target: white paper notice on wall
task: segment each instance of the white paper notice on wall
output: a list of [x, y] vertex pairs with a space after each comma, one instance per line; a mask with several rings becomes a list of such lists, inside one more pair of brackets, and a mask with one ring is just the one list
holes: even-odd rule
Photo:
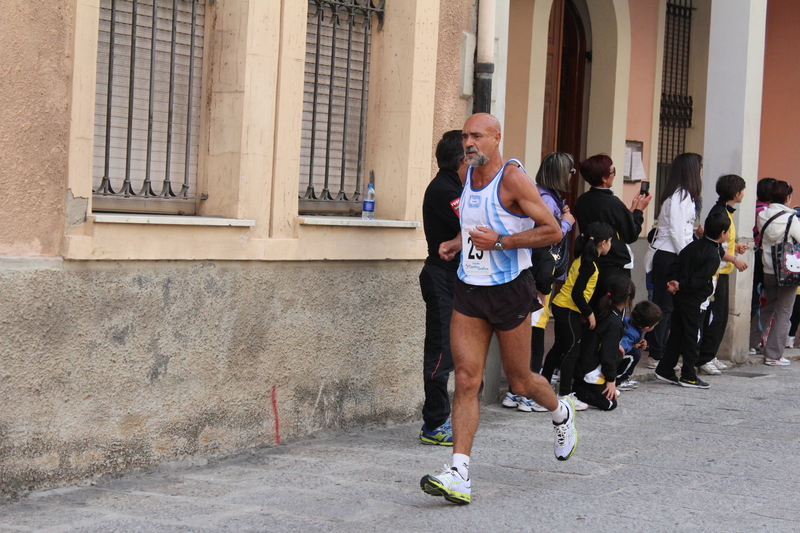
[[632, 166], [632, 156], [633, 150], [630, 145], [626, 145], [625, 150], [624, 172], [623, 175], [625, 179], [630, 179]]
[[631, 179], [634, 181], [639, 181], [647, 179], [644, 168], [642, 158], [642, 152], [633, 152], [632, 156], [632, 160]]
[[640, 141], [634, 141], [626, 140], [625, 152], [624, 171], [623, 176], [625, 181], [639, 181], [647, 179], [644, 169], [643, 160], [643, 143]]

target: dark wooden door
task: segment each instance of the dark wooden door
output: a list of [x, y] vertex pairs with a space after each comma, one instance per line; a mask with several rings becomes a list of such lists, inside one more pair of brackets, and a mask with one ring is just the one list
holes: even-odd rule
[[[584, 155], [582, 149], [584, 86], [586, 54], [586, 39], [582, 21], [578, 12], [571, 0], [554, 0], [549, 24], [547, 73], [546, 77], [542, 153], [542, 157], [548, 153], [558, 151], [570, 153], [577, 163]], [[577, 175], [573, 175], [570, 193], [567, 199], [568, 205], [574, 205], [578, 189]]]
[[547, 58], [544, 101], [543, 120], [542, 156], [557, 150], [559, 131], [560, 84], [562, 55], [562, 36], [564, 21], [564, 9], [566, 0], [554, 0], [552, 5], [548, 31]]

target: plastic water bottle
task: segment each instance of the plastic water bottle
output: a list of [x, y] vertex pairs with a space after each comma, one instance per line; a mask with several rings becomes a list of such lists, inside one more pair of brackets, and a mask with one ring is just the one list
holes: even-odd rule
[[375, 193], [373, 183], [368, 183], [368, 189], [363, 200], [362, 215], [362, 220], [374, 220]]

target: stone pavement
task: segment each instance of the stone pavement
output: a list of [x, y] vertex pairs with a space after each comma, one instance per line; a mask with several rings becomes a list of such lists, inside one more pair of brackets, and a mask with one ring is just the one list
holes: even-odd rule
[[773, 532], [800, 531], [800, 361], [788, 367], [744, 366], [709, 378], [711, 390], [686, 389], [655, 381], [643, 382], [637, 390], [622, 393], [618, 410], [608, 413], [590, 410], [578, 414], [580, 444], [573, 458], [564, 463], [554, 460], [552, 424], [547, 413], [524, 413], [495, 405], [484, 407], [472, 457], [473, 499], [469, 506], [456, 506], [421, 492], [418, 481], [425, 473], [436, 473], [451, 456], [448, 450], [418, 443], [419, 422], [365, 429], [290, 443], [182, 469], [162, 468], [99, 480], [94, 484], [32, 493], [13, 502], [0, 503], [0, 531], [75, 532], [221, 532], [323, 531], [344, 532], [401, 531], [501, 531], [680, 532], [684, 531]]

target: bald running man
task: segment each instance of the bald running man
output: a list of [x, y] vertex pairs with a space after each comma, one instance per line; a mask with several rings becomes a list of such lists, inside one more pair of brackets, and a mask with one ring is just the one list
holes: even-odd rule
[[451, 323], [451, 346], [455, 370], [455, 395], [452, 411], [453, 451], [452, 465], [439, 474], [424, 476], [419, 484], [424, 492], [458, 504], [469, 504], [471, 496], [471, 481], [469, 475], [469, 458], [480, 415], [478, 398], [489, 344], [493, 333], [497, 332], [503, 367], [512, 390], [534, 400], [551, 412], [555, 430], [555, 455], [558, 460], [569, 460], [577, 445], [574, 404], [569, 397], [558, 399], [547, 380], [529, 369], [531, 336], [530, 313], [539, 306], [531, 273], [531, 249], [558, 243], [561, 238], [560, 226], [541, 198], [534, 183], [517, 160], [503, 161], [500, 151], [501, 129], [498, 119], [488, 114], [474, 114], [466, 122], [461, 133], [468, 168], [459, 207], [461, 234], [453, 240], [444, 242], [439, 247], [440, 258], [450, 260], [461, 250]]

